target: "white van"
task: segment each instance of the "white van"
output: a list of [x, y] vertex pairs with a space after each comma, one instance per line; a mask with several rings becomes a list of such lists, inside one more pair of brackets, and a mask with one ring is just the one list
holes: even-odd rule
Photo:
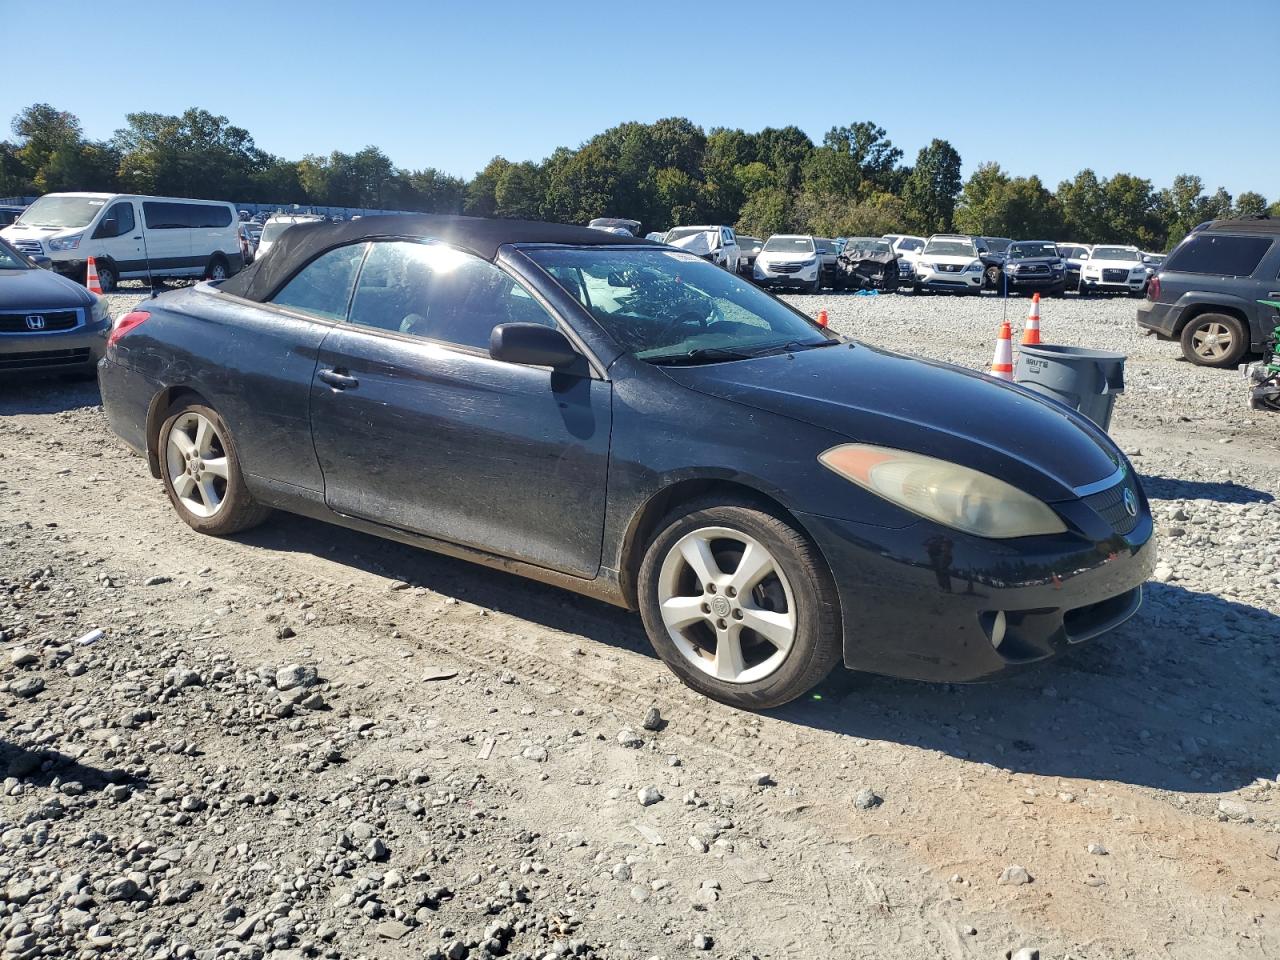
[[239, 219], [232, 203], [175, 198], [97, 193], [49, 193], [33, 202], [14, 223], [0, 231], [0, 236], [27, 255], [49, 257], [57, 271], [84, 283], [88, 256], [94, 257], [103, 292], [110, 292], [121, 279], [200, 277], [223, 280], [245, 266], [238, 231]]

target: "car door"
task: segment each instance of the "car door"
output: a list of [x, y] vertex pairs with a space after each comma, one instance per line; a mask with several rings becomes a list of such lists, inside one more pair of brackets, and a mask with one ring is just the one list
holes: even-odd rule
[[189, 270], [191, 228], [188, 223], [186, 205], [176, 202], [143, 200], [145, 254], [149, 260], [151, 272], [156, 275], [180, 276]]
[[611, 387], [602, 379], [495, 361], [488, 354], [489, 335], [495, 325], [510, 322], [558, 323], [530, 292], [493, 264], [435, 242], [383, 241], [372, 244], [361, 270], [346, 323], [331, 332], [322, 345], [312, 396], [312, 433], [323, 476], [326, 502], [333, 510], [581, 577], [594, 577], [600, 565], [611, 413]]
[[145, 259], [143, 255], [142, 232], [138, 223], [133, 201], [121, 200], [110, 205], [98, 221], [92, 236], [94, 256], [107, 258], [115, 265], [117, 277], [126, 278], [145, 276]]

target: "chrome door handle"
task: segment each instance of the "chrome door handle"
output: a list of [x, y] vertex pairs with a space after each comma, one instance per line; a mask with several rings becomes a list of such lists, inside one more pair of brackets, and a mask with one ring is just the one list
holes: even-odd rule
[[332, 369], [321, 369], [317, 375], [320, 380], [328, 384], [336, 390], [343, 390], [358, 387], [358, 380], [355, 378]]

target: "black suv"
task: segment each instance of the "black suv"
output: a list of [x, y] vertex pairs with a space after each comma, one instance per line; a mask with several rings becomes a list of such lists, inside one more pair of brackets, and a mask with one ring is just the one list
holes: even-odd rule
[[1178, 244], [1148, 283], [1147, 300], [1138, 307], [1137, 324], [1166, 340], [1179, 339], [1185, 358], [1200, 366], [1234, 367], [1248, 351], [1261, 352], [1274, 324], [1274, 311], [1257, 303], [1259, 299], [1280, 299], [1280, 219], [1262, 216], [1214, 221], [1195, 230]]

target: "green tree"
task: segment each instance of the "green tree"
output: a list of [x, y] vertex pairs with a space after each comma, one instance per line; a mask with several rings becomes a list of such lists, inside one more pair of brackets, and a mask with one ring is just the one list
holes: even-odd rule
[[225, 116], [216, 116], [202, 109], [190, 108], [180, 116], [143, 112], [126, 115], [127, 126], [117, 131], [113, 139], [113, 148], [120, 154], [119, 175], [122, 184], [131, 190], [165, 195], [229, 199], [242, 196], [250, 189], [254, 174], [271, 159], [256, 148], [248, 130], [232, 125]]
[[898, 165], [903, 156], [902, 151], [893, 145], [883, 128], [870, 121], [859, 121], [846, 126], [831, 128], [824, 137], [823, 146], [836, 149], [848, 154], [858, 166], [861, 181], [867, 185], [868, 190], [892, 191], [899, 187], [898, 179]]
[[902, 197], [908, 224], [916, 231], [926, 234], [948, 231], [951, 227], [957, 198], [961, 189], [961, 157], [948, 141], [934, 138], [929, 145], [919, 151], [915, 165], [905, 180]]
[[1244, 191], [1236, 197], [1235, 207], [1233, 212], [1235, 216], [1250, 216], [1265, 213], [1267, 209], [1267, 202], [1264, 196], [1254, 191]]
[[792, 227], [792, 202], [788, 191], [780, 187], [768, 187], [754, 193], [743, 206], [736, 228], [745, 235], [766, 238], [776, 233], [788, 232]]
[[518, 219], [538, 219], [541, 215], [546, 192], [545, 173], [533, 162], [525, 162], [508, 165], [497, 179], [494, 196], [496, 203], [494, 214], [500, 217]]
[[1105, 239], [1109, 227], [1107, 215], [1105, 190], [1092, 169], [1083, 169], [1071, 180], [1061, 182], [1057, 187], [1056, 196], [1062, 211], [1064, 233], [1068, 239], [1075, 239], [1079, 242], [1092, 242], [1096, 239]]
[[1106, 234], [1094, 241], [1132, 244], [1144, 249], [1164, 249], [1168, 232], [1163, 218], [1159, 213], [1157, 199], [1150, 181], [1127, 173], [1120, 173], [1106, 180], [1103, 187], [1107, 214]]
[[824, 145], [811, 151], [802, 168], [802, 187], [804, 191], [819, 195], [846, 200], [854, 199], [859, 195], [862, 182], [862, 172], [857, 162], [848, 151]]
[[457, 214], [462, 212], [466, 194], [466, 183], [460, 178], [446, 174], [434, 168], [428, 168], [409, 173], [408, 179], [416, 197], [415, 209], [431, 213]]

